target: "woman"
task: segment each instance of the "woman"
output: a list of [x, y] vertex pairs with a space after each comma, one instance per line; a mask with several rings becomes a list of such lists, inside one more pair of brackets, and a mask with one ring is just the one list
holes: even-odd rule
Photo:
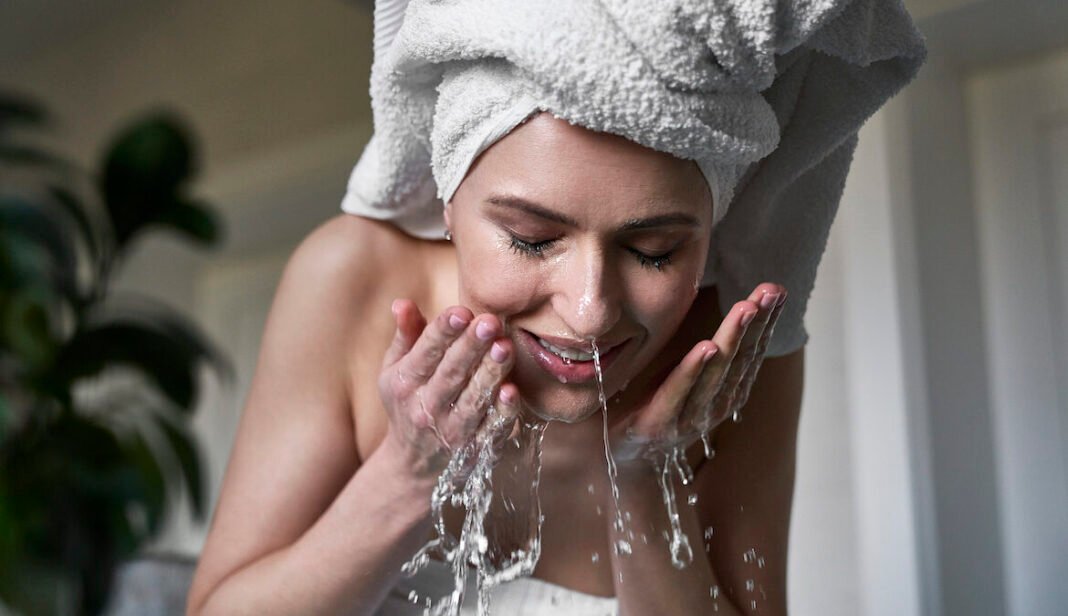
[[[409, 7], [388, 59], [380, 65], [382, 23], [376, 22], [376, 136], [353, 175], [367, 183], [390, 174], [395, 220], [371, 206], [328, 222], [304, 241], [288, 264], [268, 320], [259, 362], [210, 531], [189, 597], [189, 613], [373, 613], [396, 608], [389, 595], [401, 582], [401, 566], [431, 537], [430, 494], [451, 452], [487, 429], [499, 443], [515, 422], [483, 422], [491, 403], [507, 418], [539, 416], [555, 419], [544, 434], [541, 492], [544, 541], [531, 588], [623, 614], [786, 613], [786, 552], [804, 358], [800, 344], [762, 362], [787, 291], [780, 281], [761, 283], [722, 313], [718, 285], [699, 286], [717, 248], [715, 231], [734, 228], [757, 208], [779, 207], [785, 178], [811, 193], [813, 176], [840, 188], [863, 113], [806, 139], [807, 150], [767, 129], [785, 103], [804, 119], [805, 101], [793, 85], [759, 95], [733, 95], [709, 111], [685, 104], [648, 107], [701, 116], [758, 118], [733, 128], [712, 125], [706, 150], [686, 133], [681, 147], [651, 147], [646, 115], [590, 108], [593, 100], [613, 106], [612, 96], [566, 97], [557, 89], [532, 102], [529, 75], [492, 60], [483, 71], [463, 44], [458, 71], [424, 71], [463, 29], [448, 21], [463, 14], [462, 5], [418, 2]], [[654, 466], [646, 453], [684, 445], [696, 479], [675, 486], [679, 521], [696, 555], [688, 567], [674, 567], [663, 532], [669, 528]], [[618, 463], [619, 505], [643, 540], [630, 542], [631, 555], [619, 553], [605, 447]], [[814, 74], [824, 60], [802, 49], [776, 69], [781, 77]], [[604, 394], [609, 397], [607, 445], [590, 354], [594, 343], [603, 353]], [[493, 114], [464, 112], [474, 98], [511, 119], [481, 132], [477, 120]], [[542, 8], [522, 2], [513, 7], [550, 20], [567, 34], [559, 15], [578, 3]], [[838, 95], [871, 112], [893, 87], [863, 97], [845, 87]], [[420, 218], [439, 217], [452, 241], [425, 241]], [[587, 64], [546, 62], [547, 72], [589, 74]], [[615, 93], [646, 92], [624, 86], [634, 71], [604, 78]], [[532, 14], [499, 31], [507, 48]], [[711, 426], [715, 460], [707, 463], [700, 435]], [[433, 183], [441, 200], [407, 207]], [[782, 229], [772, 225], [760, 238], [791, 237]], [[674, 81], [656, 95], [674, 97], [683, 89]], [[457, 535], [460, 512], [453, 511], [448, 526]], [[742, 249], [721, 256], [725, 263], [746, 255]], [[551, 55], [562, 43], [556, 38], [541, 51]], [[815, 233], [816, 261], [826, 237]], [[493, 21], [480, 3], [476, 19]], [[788, 161], [814, 156], [802, 169]], [[742, 422], [722, 421], [740, 408]], [[748, 214], [732, 211], [756, 199]], [[530, 103], [554, 113], [528, 113]], [[495, 479], [495, 490], [518, 489]], [[606, 117], [615, 130], [596, 130]], [[621, 36], [619, 54], [633, 41]], [[794, 91], [792, 102], [773, 94]], [[429, 141], [433, 160], [421, 158]], [[769, 57], [789, 50], [772, 45]]]

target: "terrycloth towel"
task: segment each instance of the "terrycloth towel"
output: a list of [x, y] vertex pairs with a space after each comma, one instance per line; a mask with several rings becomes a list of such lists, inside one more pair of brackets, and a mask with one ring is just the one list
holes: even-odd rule
[[723, 312], [764, 280], [784, 284], [791, 295], [767, 350], [771, 357], [793, 352], [808, 340], [802, 320], [863, 122], [913, 78], [926, 57], [925, 43], [899, 0], [410, 0], [378, 0], [375, 11], [375, 58], [370, 79], [375, 132], [352, 173], [341, 208], [350, 213], [390, 221], [417, 238], [441, 238], [445, 230], [443, 209], [477, 155], [538, 110], [587, 128], [620, 135], [647, 147], [698, 162], [713, 195], [715, 225], [703, 285], [717, 284]]

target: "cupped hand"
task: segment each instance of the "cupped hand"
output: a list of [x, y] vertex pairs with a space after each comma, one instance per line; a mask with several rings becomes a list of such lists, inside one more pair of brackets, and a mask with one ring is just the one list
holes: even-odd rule
[[500, 320], [492, 314], [473, 315], [466, 307], [454, 306], [446, 309], [428, 325], [417, 306], [409, 300], [396, 300], [392, 308], [396, 325], [395, 336], [384, 357], [378, 383], [379, 393], [388, 414], [390, 424], [383, 446], [397, 450], [404, 456], [413, 475], [419, 478], [436, 478], [445, 468], [455, 450], [479, 438], [499, 447], [512, 431], [519, 412], [519, 395], [515, 385], [504, 381], [514, 364], [515, 353], [511, 341], [502, 336], [503, 329]]
[[786, 290], [782, 286], [765, 283], [758, 286], [748, 299], [736, 303], [727, 314], [713, 337], [696, 343], [653, 392], [636, 405], [635, 409], [612, 427], [609, 437], [614, 459], [623, 467], [645, 459], [655, 461], [658, 455], [678, 447], [687, 447], [744, 407], [762, 362], [777, 319], [786, 300]]

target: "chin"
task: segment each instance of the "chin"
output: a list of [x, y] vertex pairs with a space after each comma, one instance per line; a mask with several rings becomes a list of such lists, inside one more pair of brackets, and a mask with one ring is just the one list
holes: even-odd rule
[[594, 383], [592, 393], [583, 388], [582, 390], [569, 390], [564, 386], [560, 387], [564, 391], [547, 391], [543, 388], [537, 396], [523, 396], [526, 411], [543, 420], [573, 424], [582, 422], [601, 411], [600, 400]]

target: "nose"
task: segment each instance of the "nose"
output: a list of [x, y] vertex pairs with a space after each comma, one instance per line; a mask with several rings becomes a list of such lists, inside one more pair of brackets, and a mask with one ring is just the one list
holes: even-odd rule
[[614, 269], [606, 258], [603, 250], [597, 247], [589, 247], [578, 251], [575, 259], [569, 260], [562, 269], [557, 291], [554, 295], [557, 313], [571, 330], [568, 334], [586, 340], [601, 338], [613, 329], [621, 316], [621, 286]]

